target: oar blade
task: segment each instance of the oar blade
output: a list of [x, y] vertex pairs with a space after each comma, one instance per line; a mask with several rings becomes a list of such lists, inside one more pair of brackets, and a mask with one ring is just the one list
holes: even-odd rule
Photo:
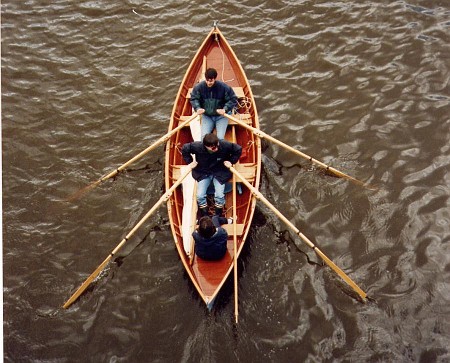
[[67, 198], [66, 197], [66, 201], [71, 202], [73, 202], [79, 199], [84, 195], [93, 189], [101, 183], [101, 180], [96, 180], [98, 181], [93, 182], [74, 193]]
[[100, 184], [106, 180], [115, 176], [122, 170], [123, 166], [121, 166], [121, 167], [115, 170], [104, 176], [96, 181], [92, 182], [92, 183], [73, 194], [66, 200], [70, 201], [74, 201], [78, 199], [85, 194], [93, 189]]
[[110, 254], [85, 281], [76, 291], [66, 302], [63, 306], [64, 309], [66, 309], [76, 301], [79, 297], [89, 286], [92, 282], [101, 272], [109, 262], [113, 256]]
[[332, 167], [329, 166], [326, 168], [326, 172], [330, 173], [330, 174], [340, 178], [346, 179], [352, 182], [357, 185], [364, 187], [370, 190], [375, 191], [379, 190], [379, 188], [362, 181], [359, 180]]
[[332, 261], [319, 249], [315, 246], [314, 250], [319, 257], [321, 257], [324, 262], [333, 270], [352, 288], [361, 298], [364, 303], [367, 301], [367, 295], [359, 286]]

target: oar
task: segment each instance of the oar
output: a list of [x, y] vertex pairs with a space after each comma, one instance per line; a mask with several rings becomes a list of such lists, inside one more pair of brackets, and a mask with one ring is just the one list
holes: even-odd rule
[[186, 173], [181, 176], [161, 197], [158, 201], [124, 238], [110, 254], [97, 268], [86, 280], [78, 289], [67, 301], [63, 306], [63, 308], [68, 308], [86, 289], [91, 283], [101, 272], [108, 263], [117, 253], [121, 248], [137, 230], [157, 209], [162, 204], [168, 200], [174, 191], [181, 183], [184, 178], [190, 173], [192, 168], [189, 168]]
[[163, 143], [170, 139], [171, 136], [191, 122], [198, 115], [195, 113], [189, 118], [181, 123], [175, 128], [160, 138], [154, 143], [119, 167], [115, 170], [104, 176], [98, 180], [90, 184], [76, 192], [66, 199], [69, 201], [73, 201], [76, 200], [89, 191], [93, 189], [101, 183], [108, 179], [113, 177], [128, 166], [139, 159], [158, 146]]
[[361, 298], [363, 302], [366, 302], [367, 295], [361, 288], [357, 286], [355, 282], [348, 276], [336, 265], [316, 246], [302, 233], [283, 215], [254, 187], [233, 167], [228, 168], [238, 177], [255, 196], [257, 198], [263, 202], [289, 227], [310, 247], [314, 250], [319, 257], [347, 283]]
[[257, 136], [261, 138], [265, 138], [306, 159], [313, 163], [318, 165], [327, 171], [328, 171], [339, 177], [347, 179], [353, 182], [358, 185], [366, 186], [370, 189], [376, 189], [367, 184], [352, 177], [322, 162], [317, 160], [306, 154], [300, 151], [295, 149], [290, 146], [267, 134], [262, 131], [251, 126], [239, 119], [227, 114], [224, 114], [228, 119], [233, 121], [246, 128]]
[[235, 299], [235, 323], [238, 324], [238, 282], [237, 259], [237, 216], [236, 193], [236, 177], [233, 173], [233, 232], [234, 254], [234, 287], [235, 295], [234, 293]]

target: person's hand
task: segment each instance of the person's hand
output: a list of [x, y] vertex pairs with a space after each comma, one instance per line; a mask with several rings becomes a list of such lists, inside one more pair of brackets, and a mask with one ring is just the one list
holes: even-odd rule
[[194, 161], [190, 163], [189, 166], [190, 168], [191, 166], [191, 169], [195, 168], [198, 164], [198, 162], [196, 161]]
[[225, 162], [224, 160], [224, 165], [228, 168], [230, 168], [232, 166], [231, 162], [226, 160]]
[[223, 109], [217, 109], [216, 112], [220, 115], [224, 115], [225, 114], [225, 110]]
[[205, 111], [206, 110], [202, 108], [198, 108], [200, 109], [197, 109], [196, 113], [199, 115], [203, 114]]

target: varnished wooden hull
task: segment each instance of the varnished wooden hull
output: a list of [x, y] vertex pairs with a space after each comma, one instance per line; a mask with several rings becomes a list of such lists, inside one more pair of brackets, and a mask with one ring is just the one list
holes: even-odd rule
[[[255, 128], [259, 128], [259, 123], [256, 107], [251, 89], [245, 74], [235, 54], [218, 28], [213, 28], [201, 45], [188, 68], [177, 94], [170, 120], [169, 131], [177, 127], [183, 120], [192, 115], [192, 110], [189, 100], [190, 91], [201, 78], [205, 69], [211, 67], [215, 68], [218, 72], [218, 79], [225, 82], [234, 88], [238, 96], [245, 96], [240, 101], [247, 100], [246, 105], [242, 101], [235, 117], [245, 119], [247, 123]], [[180, 186], [172, 195], [167, 203], [171, 228], [176, 247], [182, 262], [193, 284], [209, 308], [234, 267], [233, 226], [227, 225], [229, 234], [227, 255], [221, 260], [213, 262], [204, 261], [196, 256], [192, 261], [183, 244], [182, 230], [183, 220], [183, 191]], [[226, 136], [227, 140], [237, 143], [243, 147], [243, 154], [236, 168], [244, 173], [255, 188], [259, 188], [261, 165], [261, 148], [259, 139], [254, 135], [241, 126], [229, 124]], [[167, 191], [180, 176], [180, 166], [185, 164], [181, 155], [181, 148], [185, 143], [193, 141], [189, 127], [184, 127], [170, 138], [166, 144], [165, 159], [165, 186]], [[238, 231], [237, 244], [237, 258], [241, 252], [248, 234], [254, 212], [256, 200], [247, 188], [242, 185], [236, 199]], [[226, 216], [232, 216], [232, 192], [226, 195]], [[193, 205], [197, 204], [193, 195]]]

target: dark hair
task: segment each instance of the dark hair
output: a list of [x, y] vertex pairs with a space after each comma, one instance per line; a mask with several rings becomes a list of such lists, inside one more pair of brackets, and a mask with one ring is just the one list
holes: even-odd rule
[[203, 139], [203, 144], [208, 147], [218, 145], [219, 141], [218, 137], [213, 133], [208, 133], [210, 134], [206, 134]]
[[216, 231], [216, 229], [213, 223], [211, 218], [209, 216], [205, 216], [201, 218], [200, 217], [198, 231], [201, 236], [205, 238], [209, 238], [213, 236]]
[[217, 73], [216, 69], [212, 68], [208, 68], [205, 73], [205, 78], [208, 79], [216, 79], [218, 74]]

